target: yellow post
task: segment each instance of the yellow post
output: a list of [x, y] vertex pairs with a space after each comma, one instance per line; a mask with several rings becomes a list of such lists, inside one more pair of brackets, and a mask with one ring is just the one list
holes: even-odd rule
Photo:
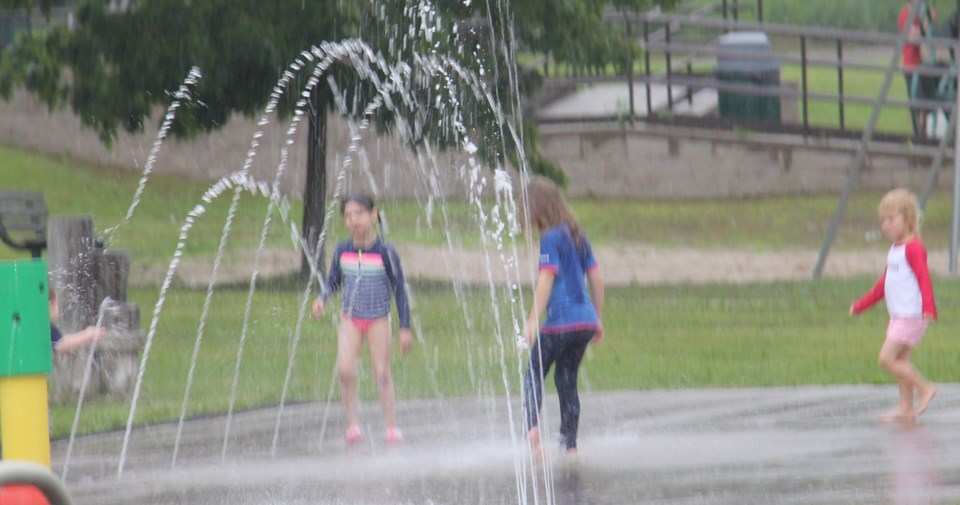
[[51, 461], [48, 426], [47, 383], [45, 375], [27, 375], [0, 378], [0, 439], [3, 460], [29, 460], [50, 468]]
[[46, 374], [52, 370], [52, 359], [46, 262], [42, 260], [0, 262], [0, 442], [3, 460], [26, 460], [50, 467], [49, 419]]

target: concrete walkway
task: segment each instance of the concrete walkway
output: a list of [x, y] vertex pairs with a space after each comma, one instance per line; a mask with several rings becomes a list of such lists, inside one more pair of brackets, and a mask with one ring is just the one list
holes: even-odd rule
[[[630, 107], [630, 85], [625, 79], [623, 82], [607, 83], [584, 86], [574, 92], [547, 105], [536, 112], [536, 119], [541, 120], [603, 118], [618, 116], [629, 117]], [[674, 111], [695, 116], [704, 116], [716, 112], [718, 105], [718, 93], [709, 89], [695, 92], [688, 100], [686, 87], [674, 85], [669, 88], [672, 94], [668, 94], [666, 85], [653, 83], [650, 87], [651, 98], [650, 105], [654, 113], [668, 108], [669, 101], [672, 96]], [[646, 84], [636, 82], [633, 86], [633, 104], [636, 117], [645, 117], [649, 115], [646, 98]]]
[[[102, 434], [77, 440], [66, 484], [78, 504], [167, 503], [242, 504], [502, 504], [525, 503], [585, 504], [798, 504], [955, 503], [960, 494], [960, 385], [945, 385], [920, 423], [912, 426], [880, 425], [875, 417], [897, 402], [895, 385], [597, 393], [583, 394], [579, 462], [574, 465], [554, 455], [545, 466], [533, 464], [521, 442], [517, 399], [487, 398], [400, 401], [398, 415], [408, 441], [400, 448], [385, 447], [378, 406], [366, 403], [361, 410], [367, 438], [358, 448], [345, 449], [340, 405], [304, 404], [285, 409], [275, 457], [270, 457], [277, 409], [244, 412], [234, 419], [225, 460], [222, 456], [225, 420], [222, 416], [192, 421], [186, 426], [176, 468], [170, 468], [175, 424], [135, 429], [123, 478], [116, 477], [122, 433]], [[559, 423], [555, 397], [547, 397], [544, 425], [553, 436]], [[67, 441], [54, 442], [54, 469], [61, 470]]]

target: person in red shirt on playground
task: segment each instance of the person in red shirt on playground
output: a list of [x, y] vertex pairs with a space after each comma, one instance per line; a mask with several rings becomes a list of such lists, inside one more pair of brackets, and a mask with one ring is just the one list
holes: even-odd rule
[[[917, 73], [918, 68], [922, 65], [923, 58], [920, 42], [924, 33], [930, 33], [929, 20], [936, 21], [936, 11], [927, 5], [929, 16], [922, 12], [922, 6], [918, 6], [916, 14], [908, 32], [907, 42], [903, 47], [901, 58], [903, 74], [906, 82], [908, 97], [915, 99], [929, 99], [935, 96], [939, 77], [931, 75], [922, 75]], [[910, 107], [910, 112], [915, 134], [922, 136], [926, 133], [926, 110]], [[898, 32], [902, 33], [906, 25], [912, 5], [919, 0], [910, 0], [901, 8], [898, 18]]]

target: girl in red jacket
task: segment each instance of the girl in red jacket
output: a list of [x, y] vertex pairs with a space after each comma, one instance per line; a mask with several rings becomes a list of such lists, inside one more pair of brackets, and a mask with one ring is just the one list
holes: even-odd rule
[[[935, 301], [927, 265], [927, 253], [919, 237], [919, 213], [916, 198], [908, 190], [896, 189], [882, 197], [878, 210], [882, 232], [893, 244], [888, 253], [886, 269], [874, 287], [850, 307], [850, 315], [862, 313], [881, 299], [885, 299], [890, 319], [885, 341], [879, 354], [878, 362], [896, 378], [899, 386], [900, 400], [898, 407], [880, 417], [881, 422], [903, 421], [910, 422], [924, 412], [937, 391], [937, 386], [920, 375], [910, 362], [911, 351], [921, 340], [929, 322], [937, 317]], [[919, 393], [919, 403], [914, 411], [914, 389]]]

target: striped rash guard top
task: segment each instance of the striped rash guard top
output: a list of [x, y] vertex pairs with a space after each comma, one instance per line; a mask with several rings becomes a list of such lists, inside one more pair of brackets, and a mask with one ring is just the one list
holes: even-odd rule
[[410, 325], [409, 307], [401, 264], [394, 248], [381, 240], [379, 235], [373, 245], [366, 248], [359, 248], [354, 245], [352, 238], [343, 241], [338, 244], [333, 256], [325, 291], [321, 296], [324, 300], [343, 288], [343, 315], [353, 319], [371, 320], [387, 317], [390, 311], [391, 289], [394, 291], [401, 329], [409, 329]]
[[551, 334], [594, 329], [598, 328], [598, 316], [587, 289], [585, 279], [586, 272], [598, 267], [589, 242], [584, 235], [579, 250], [567, 224], [562, 224], [547, 231], [541, 236], [539, 269], [553, 271], [555, 277], [547, 307], [547, 312], [542, 331], [546, 334]]

